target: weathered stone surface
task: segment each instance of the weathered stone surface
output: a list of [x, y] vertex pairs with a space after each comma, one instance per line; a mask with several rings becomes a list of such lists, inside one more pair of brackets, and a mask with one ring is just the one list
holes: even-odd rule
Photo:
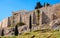
[[14, 35], [14, 28], [5, 28], [4, 31], [4, 35], [8, 36], [13, 35]]
[[0, 31], [0, 35], [1, 37], [2, 30], [1, 28]]
[[[15, 26], [17, 23], [22, 22], [26, 25], [23, 25], [23, 26], [18, 26], [18, 31], [19, 31], [19, 34], [25, 33], [24, 32], [27, 32], [31, 30], [29, 29], [29, 22], [30, 20], [29, 20], [29, 16], [31, 15], [32, 30], [37, 30], [38, 29], [41, 28], [41, 29], [48, 29], [49, 27], [50, 29], [54, 29], [55, 30], [55, 29], [60, 29], [60, 4], [56, 4], [51, 6], [46, 6], [39, 9], [33, 10], [33, 11], [24, 11], [23, 9], [22, 11], [13, 12], [11, 17], [10, 17], [10, 19], [9, 19], [10, 23], [8, 24], [8, 22], [7, 23], [8, 25], [5, 26]], [[4, 29], [4, 33], [5, 35], [14, 35], [14, 28], [6, 28]], [[37, 10], [39, 10], [39, 14], [38, 13]], [[4, 24], [0, 24], [0, 26]], [[38, 17], [40, 17], [38, 18]], [[38, 16], [39, 15], [39, 16]], [[1, 32], [1, 31], [0, 31]]]
[[30, 31], [29, 30], [28, 26], [24, 25], [25, 26], [19, 26], [18, 28], [19, 34], [26, 32]]

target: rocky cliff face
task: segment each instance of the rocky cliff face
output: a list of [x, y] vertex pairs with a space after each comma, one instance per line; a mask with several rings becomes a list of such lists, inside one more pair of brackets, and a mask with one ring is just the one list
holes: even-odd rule
[[[57, 30], [58, 29], [59, 30], [60, 29], [60, 4], [56, 4], [52, 6], [46, 6], [39, 9], [36, 9], [36, 10], [29, 12], [25, 14], [25, 13], [22, 13], [22, 15], [21, 16], [24, 16], [22, 18], [23, 19], [22, 21], [25, 23], [25, 25], [21, 26], [18, 27], [19, 34], [29, 31], [30, 29], [29, 29], [29, 17], [31, 14], [32, 20], [31, 20], [32, 22], [31, 23], [32, 23], [32, 30], [36, 30], [40, 28], [40, 29], [47, 29], [50, 28], [51, 29]], [[5, 31], [4, 31], [5, 32], [5, 35], [14, 35], [14, 30], [13, 30], [14, 28], [9, 28], [9, 29], [6, 29], [6, 28], [4, 29]], [[36, 10], [39, 10], [40, 11], [39, 14], [36, 12]], [[18, 17], [19, 15], [17, 15]], [[21, 11], [21, 12], [23, 12]], [[40, 15], [38, 16], [38, 15]], [[35, 19], [33, 20], [33, 19]], [[40, 23], [38, 24], [38, 23]], [[19, 13], [18, 13], [19, 14]], [[39, 17], [39, 18], [38, 18]], [[20, 19], [20, 18], [19, 18]], [[19, 20], [18, 20], [19, 21]], [[20, 20], [21, 21], [21, 20]]]

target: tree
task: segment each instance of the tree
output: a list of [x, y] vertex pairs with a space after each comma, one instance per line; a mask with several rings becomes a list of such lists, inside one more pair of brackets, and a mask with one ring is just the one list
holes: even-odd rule
[[49, 2], [48, 4], [47, 2], [46, 6], [50, 6]]
[[4, 29], [2, 29], [1, 37], [2, 36], [4, 36]]
[[45, 6], [45, 1], [44, 3], [44, 8]]
[[18, 26], [16, 24], [14, 32], [16, 37], [18, 34]]
[[40, 2], [37, 2], [35, 9], [38, 9], [43, 7]]
[[29, 21], [29, 27], [31, 33], [32, 25], [31, 20], [31, 16], [30, 14]]

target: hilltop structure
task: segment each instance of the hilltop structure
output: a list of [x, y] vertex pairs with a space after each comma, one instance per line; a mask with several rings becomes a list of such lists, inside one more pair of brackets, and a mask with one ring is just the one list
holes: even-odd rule
[[[24, 32], [29, 30], [29, 22], [30, 20], [29, 19], [30, 19], [30, 15], [31, 15], [31, 24], [32, 24], [32, 30], [37, 30], [37, 29], [54, 29], [56, 28], [59, 29], [59, 27], [58, 26], [60, 26], [60, 4], [56, 4], [51, 6], [49, 5], [50, 6], [46, 5], [43, 7], [42, 8], [36, 9], [32, 11], [21, 10], [22, 11], [12, 12], [12, 16], [8, 17], [7, 19], [4, 19], [0, 24], [1, 28], [7, 28], [7, 27], [11, 27], [12, 25], [13, 27], [20, 23], [18, 30], [19, 29], [19, 32]], [[22, 24], [24, 24], [23, 26]], [[22, 26], [21, 26], [22, 25]]]

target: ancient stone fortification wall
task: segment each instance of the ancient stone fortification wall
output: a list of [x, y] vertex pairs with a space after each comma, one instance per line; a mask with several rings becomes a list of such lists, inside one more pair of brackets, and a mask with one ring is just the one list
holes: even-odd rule
[[[26, 10], [18, 11], [13, 13], [11, 17], [11, 16], [9, 21], [11, 21], [9, 22], [12, 27], [14, 25], [15, 26], [17, 23], [24, 23], [24, 25], [23, 26], [20, 26], [18, 27], [19, 33], [23, 33], [23, 32], [26, 32], [29, 31], [30, 29], [29, 29], [29, 23], [30, 23], [30, 20], [29, 20], [30, 19], [30, 15], [31, 15], [31, 25], [32, 25], [32, 30], [37, 30], [37, 29], [48, 29], [49, 28], [51, 29], [51, 28], [54, 29], [54, 26], [56, 28], [55, 26], [57, 26], [60, 25], [60, 4], [57, 4], [52, 6], [46, 6], [39, 9], [33, 10], [33, 11], [25, 11]], [[6, 32], [7, 30], [10, 30], [12, 35], [13, 35], [13, 31], [11, 30], [10, 29], [14, 29], [14, 28], [10, 28], [10, 29], [5, 30], [6, 33], [8, 33], [8, 32]], [[59, 28], [57, 28], [58, 30]], [[7, 22], [7, 23], [9, 23]], [[59, 19], [59, 20], [58, 19]], [[7, 25], [8, 26], [8, 25]], [[8, 34], [7, 35], [8, 35]]]

